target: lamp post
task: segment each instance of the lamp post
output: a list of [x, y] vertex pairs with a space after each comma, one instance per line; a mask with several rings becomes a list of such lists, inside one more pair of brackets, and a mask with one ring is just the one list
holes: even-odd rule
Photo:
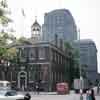
[[82, 93], [83, 95], [83, 80], [82, 73], [81, 62], [80, 49], [80, 28], [78, 31], [78, 36], [79, 48], [79, 66], [80, 78], [80, 100], [84, 100], [81, 98], [83, 98]]

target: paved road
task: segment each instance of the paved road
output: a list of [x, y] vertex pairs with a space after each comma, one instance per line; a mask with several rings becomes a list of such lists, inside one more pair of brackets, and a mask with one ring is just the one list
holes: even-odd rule
[[[62, 95], [58, 95], [55, 93], [42, 93], [38, 94], [40, 95], [36, 94], [30, 92], [31, 96], [32, 96], [31, 100], [80, 100], [80, 95], [78, 94], [76, 94], [72, 93], [74, 94]], [[86, 95], [84, 93], [83, 98], [83, 100], [86, 100]], [[96, 100], [100, 100], [100, 96], [96, 96]]]

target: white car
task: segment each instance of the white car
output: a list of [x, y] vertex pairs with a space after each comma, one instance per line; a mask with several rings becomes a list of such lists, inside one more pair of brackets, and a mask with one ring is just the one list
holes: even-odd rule
[[0, 100], [24, 100], [24, 95], [18, 94], [17, 93], [15, 90], [0, 90]]

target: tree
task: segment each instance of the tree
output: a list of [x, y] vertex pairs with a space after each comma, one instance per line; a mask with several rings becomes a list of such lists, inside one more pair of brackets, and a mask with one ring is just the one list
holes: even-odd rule
[[[65, 45], [65, 52], [68, 59], [69, 60], [69, 66], [67, 66], [68, 64], [66, 66], [68, 71], [68, 74], [67, 74], [69, 77], [69, 81], [70, 87], [72, 87], [73, 79], [75, 78], [79, 78], [79, 59], [78, 61], [79, 57], [79, 54], [77, 50], [72, 47], [70, 43], [66, 42]], [[67, 77], [67, 76], [66, 75], [66, 77]]]
[[1, 2], [0, 0], [0, 23], [1, 27], [0, 34], [0, 58], [6, 58], [6, 56], [5, 56], [7, 53], [7, 46], [10, 40], [11, 41], [12, 41], [11, 36], [7, 33], [9, 32], [5, 32], [5, 27], [7, 27], [8, 23], [13, 21], [11, 19], [7, 17], [8, 12], [7, 9], [8, 6], [6, 0], [2, 0]]
[[19, 37], [21, 38], [17, 39], [17, 43], [24, 43], [28, 42], [28, 39], [24, 37]]
[[86, 64], [81, 64], [81, 68], [82, 76], [83, 78], [87, 79], [87, 69], [88, 65]]
[[9, 12], [7, 8], [8, 8], [7, 1], [5, 0], [1, 0], [0, 5], [0, 22], [3, 26], [6, 25], [10, 22], [12, 22], [12, 21], [8, 16], [7, 18], [7, 14], [9, 14]]

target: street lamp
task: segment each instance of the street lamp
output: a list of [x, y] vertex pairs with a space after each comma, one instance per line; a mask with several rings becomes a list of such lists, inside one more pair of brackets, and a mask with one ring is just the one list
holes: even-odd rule
[[81, 65], [81, 61], [80, 48], [80, 28], [78, 31], [78, 38], [79, 42], [78, 40], [79, 44], [79, 66], [80, 78], [80, 93], [84, 92], [83, 91], [82, 89], [83, 85], [82, 87], [83, 83], [82, 70]]

